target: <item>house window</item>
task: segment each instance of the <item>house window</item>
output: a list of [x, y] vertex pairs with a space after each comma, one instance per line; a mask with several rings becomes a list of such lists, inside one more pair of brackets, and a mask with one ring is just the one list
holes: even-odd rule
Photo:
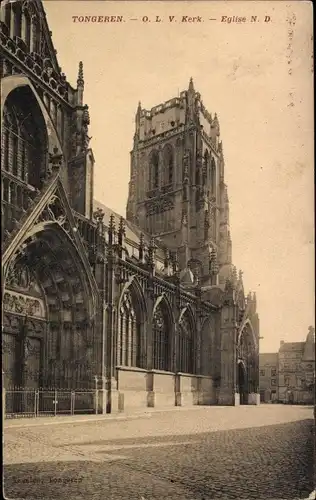
[[271, 376], [274, 377], [276, 376], [276, 369], [274, 368], [272, 369], [271, 370]]
[[289, 386], [290, 384], [290, 378], [289, 377], [285, 377], [284, 380], [284, 384], [285, 386]]
[[265, 370], [260, 370], [260, 376], [265, 376]]
[[276, 379], [271, 379], [271, 386], [276, 386]]

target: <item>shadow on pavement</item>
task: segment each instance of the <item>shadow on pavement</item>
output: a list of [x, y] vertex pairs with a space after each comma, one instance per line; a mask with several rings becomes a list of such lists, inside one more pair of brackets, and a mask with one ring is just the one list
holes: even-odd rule
[[[107, 500], [159, 500], [260, 499], [280, 499], [307, 498], [313, 488], [313, 455], [314, 439], [312, 418], [301, 421], [246, 429], [221, 431], [190, 435], [91, 441], [74, 445], [78, 450], [79, 461], [35, 463], [4, 466], [4, 477], [6, 498], [35, 500], [40, 499], [76, 499], [87, 498]], [[91, 461], [88, 446], [93, 448], [93, 455], [99, 458]], [[74, 443], [60, 445], [56, 447], [66, 449]]]

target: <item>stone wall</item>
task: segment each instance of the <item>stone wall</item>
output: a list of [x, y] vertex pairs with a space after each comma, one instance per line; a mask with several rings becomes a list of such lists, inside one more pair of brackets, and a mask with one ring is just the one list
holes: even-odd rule
[[126, 411], [136, 409], [142, 409], [147, 407], [164, 408], [179, 406], [208, 405], [216, 404], [216, 396], [213, 381], [211, 377], [181, 373], [177, 373], [155, 370], [145, 370], [140, 368], [126, 367], [117, 367], [118, 411]]

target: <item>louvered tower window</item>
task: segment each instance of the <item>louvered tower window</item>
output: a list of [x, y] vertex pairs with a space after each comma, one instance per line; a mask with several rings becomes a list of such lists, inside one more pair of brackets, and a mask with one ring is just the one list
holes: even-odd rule
[[171, 184], [173, 183], [174, 175], [174, 157], [172, 145], [168, 144], [164, 147], [163, 153], [164, 167], [164, 181], [166, 185]]
[[150, 158], [149, 167], [149, 189], [157, 189], [159, 186], [159, 155], [158, 151], [154, 150], [151, 154]]

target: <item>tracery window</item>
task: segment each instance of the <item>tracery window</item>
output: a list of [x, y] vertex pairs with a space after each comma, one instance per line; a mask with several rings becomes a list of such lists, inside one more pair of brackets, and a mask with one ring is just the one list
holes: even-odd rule
[[172, 145], [168, 144], [164, 147], [163, 153], [165, 178], [165, 184], [171, 184], [173, 183], [174, 173], [174, 157]]
[[130, 290], [126, 290], [122, 299], [119, 314], [119, 323], [117, 347], [117, 364], [120, 366], [138, 366], [139, 362], [139, 323], [133, 302], [133, 297]]
[[183, 373], [194, 373], [194, 350], [192, 330], [190, 322], [186, 315], [181, 320], [179, 327], [179, 371]]
[[154, 150], [151, 154], [150, 158], [149, 167], [149, 189], [155, 189], [159, 187], [159, 155], [158, 151]]
[[163, 309], [160, 304], [159, 304], [155, 312], [153, 320], [153, 368], [155, 369], [167, 371], [170, 369], [170, 330], [169, 323], [166, 317], [165, 311]]
[[46, 126], [35, 98], [31, 91], [26, 91], [24, 87], [13, 91], [9, 96], [4, 107], [3, 137], [2, 150], [2, 161], [3, 169], [8, 171], [21, 181], [32, 185], [35, 187], [40, 187], [40, 174], [46, 167], [46, 158], [45, 154], [47, 146]]
[[1, 153], [1, 164], [3, 192], [4, 196], [2, 200], [3, 229], [10, 232], [14, 226], [14, 220], [19, 220], [22, 214], [22, 210], [27, 208], [30, 198], [34, 197], [35, 190], [40, 189], [47, 169], [47, 148], [48, 140], [45, 122], [37, 101], [29, 87], [23, 86], [12, 91], [6, 100], [3, 111], [3, 119]]

